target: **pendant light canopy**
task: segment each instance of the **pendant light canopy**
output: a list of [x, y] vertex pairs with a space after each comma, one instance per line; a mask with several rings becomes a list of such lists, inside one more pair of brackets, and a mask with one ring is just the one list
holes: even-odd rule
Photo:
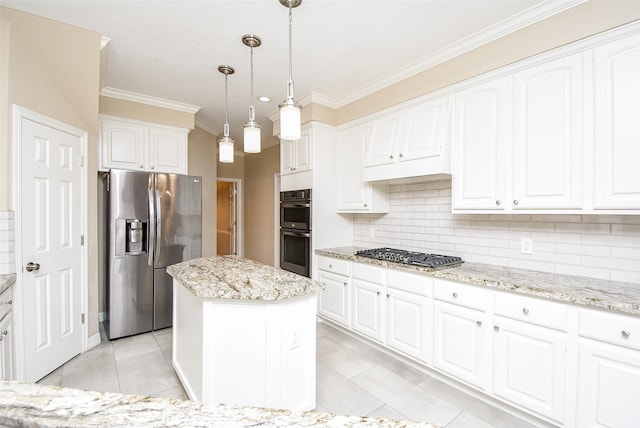
[[236, 71], [230, 66], [224, 65], [220, 65], [217, 70], [225, 75], [225, 122], [224, 126], [223, 137], [218, 140], [219, 148], [219, 161], [223, 163], [233, 163], [234, 159], [234, 140], [229, 137], [229, 127], [227, 113], [228, 108], [227, 105], [228, 96], [227, 89], [227, 78], [229, 74], [232, 74]]
[[254, 94], [253, 89], [253, 48], [261, 45], [261, 40], [258, 36], [247, 34], [242, 37], [243, 44], [250, 47], [250, 62], [251, 76], [250, 95], [249, 118], [248, 122], [243, 126], [244, 130], [244, 151], [248, 153], [259, 153], [261, 150], [261, 127], [255, 120], [255, 109], [253, 103]]
[[289, 9], [289, 75], [287, 87], [287, 98], [279, 105], [280, 111], [280, 138], [286, 140], [300, 140], [301, 132], [300, 105], [295, 101], [293, 94], [292, 63], [292, 9], [300, 5], [303, 0], [278, 0], [281, 4]]

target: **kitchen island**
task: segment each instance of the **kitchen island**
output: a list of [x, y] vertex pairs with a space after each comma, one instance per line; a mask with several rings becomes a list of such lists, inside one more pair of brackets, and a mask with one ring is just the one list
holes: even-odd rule
[[190, 399], [211, 404], [223, 404], [266, 407], [297, 411], [312, 410], [315, 406], [315, 393], [316, 315], [317, 293], [323, 289], [319, 283], [299, 275], [236, 256], [220, 256], [193, 260], [168, 267], [167, 272], [174, 278], [173, 293], [173, 365]]

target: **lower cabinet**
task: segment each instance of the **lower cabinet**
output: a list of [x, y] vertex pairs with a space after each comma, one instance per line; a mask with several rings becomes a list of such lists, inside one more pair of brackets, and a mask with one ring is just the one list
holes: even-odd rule
[[386, 294], [387, 304], [387, 345], [410, 356], [422, 361], [428, 361], [430, 348], [427, 341], [430, 336], [431, 324], [428, 298], [420, 295], [389, 287]]
[[318, 281], [326, 287], [323, 292], [319, 294], [319, 307], [318, 312], [332, 320], [350, 327], [350, 316], [351, 306], [349, 288], [349, 277], [321, 270], [318, 270]]
[[353, 263], [351, 283], [353, 292], [353, 305], [352, 328], [356, 331], [378, 342], [384, 342], [385, 336], [384, 324], [385, 320], [384, 302], [384, 298], [386, 279], [386, 273], [383, 268], [355, 263]]
[[0, 380], [9, 380], [13, 379], [13, 373], [12, 366], [13, 368], [12, 351], [12, 334], [11, 336], [12, 328], [12, 314], [10, 312], [0, 320]]

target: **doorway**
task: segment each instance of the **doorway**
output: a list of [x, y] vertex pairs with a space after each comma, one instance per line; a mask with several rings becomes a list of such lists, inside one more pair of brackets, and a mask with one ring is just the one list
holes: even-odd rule
[[237, 255], [242, 256], [242, 236], [241, 183], [241, 179], [236, 179], [218, 178], [217, 182], [216, 225], [216, 243], [217, 247], [216, 251], [217, 255]]

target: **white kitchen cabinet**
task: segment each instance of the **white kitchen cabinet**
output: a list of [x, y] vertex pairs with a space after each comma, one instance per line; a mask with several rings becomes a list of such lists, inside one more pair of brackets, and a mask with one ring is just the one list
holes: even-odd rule
[[578, 363], [576, 425], [582, 427], [636, 427], [640, 418], [640, 407], [637, 402], [640, 395], [640, 318], [586, 309], [580, 309], [579, 314]]
[[447, 138], [449, 122], [449, 96], [435, 95], [415, 102], [373, 118], [368, 122], [369, 130], [365, 143], [363, 178], [367, 181], [374, 181], [435, 174], [450, 174], [450, 148]]
[[640, 158], [640, 120], [638, 120], [638, 101], [640, 97], [640, 86], [637, 81], [640, 74], [640, 34], [631, 36], [593, 49], [594, 63], [594, 106], [595, 110], [594, 161], [594, 209], [598, 212], [602, 210], [640, 210], [640, 176], [637, 163]]
[[318, 313], [334, 321], [347, 326], [351, 325], [350, 319], [351, 309], [350, 263], [343, 260], [337, 260], [324, 257], [318, 257], [318, 281], [324, 286], [324, 290], [319, 293]]
[[386, 296], [387, 346], [424, 362], [431, 363], [432, 339], [432, 326], [431, 303], [429, 297], [432, 291], [432, 278], [396, 271], [389, 269]]
[[455, 94], [452, 141], [453, 159], [453, 210], [461, 212], [516, 212], [522, 210], [578, 210], [582, 209], [583, 155], [583, 54], [579, 53], [544, 63], [461, 90]]
[[0, 320], [0, 380], [13, 380], [13, 365], [12, 342], [12, 313], [9, 313]]
[[513, 173], [513, 189], [509, 200], [512, 210], [543, 209], [571, 209], [578, 210], [582, 208], [583, 159], [584, 98], [583, 91], [583, 54], [579, 53], [524, 69], [514, 74], [514, 82], [513, 153], [512, 157]]
[[384, 309], [385, 301], [384, 297], [386, 280], [386, 273], [384, 269], [379, 267], [353, 263], [351, 283], [353, 291], [353, 305], [352, 328], [357, 331], [374, 340], [380, 342], [384, 342], [385, 332], [384, 326], [385, 318], [385, 313]]
[[312, 169], [312, 132], [310, 127], [307, 126], [302, 129], [300, 140], [281, 140], [280, 145], [280, 171], [281, 175], [286, 175], [304, 172]]
[[524, 296], [499, 292], [494, 292], [493, 344], [493, 391], [496, 396], [514, 404], [561, 423], [564, 421], [565, 413], [567, 370], [567, 305]]
[[506, 150], [510, 112], [508, 101], [509, 80], [502, 77], [457, 92], [454, 96], [454, 114], [452, 136], [452, 166], [453, 170], [452, 183], [452, 202], [453, 210], [505, 210]]
[[435, 279], [434, 287], [434, 366], [450, 375], [479, 388], [486, 389], [487, 383], [487, 316], [485, 310], [486, 301], [485, 290], [475, 287], [466, 286], [462, 284]]
[[111, 168], [164, 173], [188, 174], [188, 130], [184, 129], [121, 118], [102, 116], [100, 120], [101, 136], [100, 142], [101, 148], [101, 157], [100, 162], [101, 168], [106, 170]]
[[365, 182], [363, 178], [362, 160], [364, 155], [364, 149], [369, 129], [369, 124], [363, 124], [342, 130], [338, 132], [336, 151], [334, 152], [335, 170], [334, 182], [336, 211], [345, 213], [354, 212], [387, 213], [389, 208], [388, 184]]

